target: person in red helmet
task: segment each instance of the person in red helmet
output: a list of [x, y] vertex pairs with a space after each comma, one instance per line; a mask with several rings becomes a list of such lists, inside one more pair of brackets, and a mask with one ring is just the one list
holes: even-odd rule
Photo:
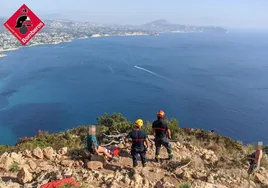
[[157, 114], [157, 120], [153, 122], [152, 126], [155, 138], [155, 145], [156, 147], [155, 158], [158, 163], [160, 159], [160, 150], [162, 145], [166, 148], [169, 155], [169, 159], [173, 159], [173, 155], [170, 143], [171, 136], [171, 132], [169, 127], [167, 123], [164, 120], [165, 115], [164, 111], [160, 110]]

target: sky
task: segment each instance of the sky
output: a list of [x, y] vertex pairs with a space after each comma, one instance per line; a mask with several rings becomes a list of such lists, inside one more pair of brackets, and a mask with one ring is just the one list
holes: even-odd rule
[[26, 4], [40, 19], [44, 19], [49, 15], [56, 14], [58, 18], [64, 18], [73, 20], [86, 21], [97, 23], [130, 24], [141, 24], [159, 19], [165, 19], [173, 23], [192, 25], [219, 26], [238, 29], [242, 28], [253, 29], [268, 29], [268, 0], [167, 0], [132, 0], [78, 0], [74, 1], [70, 0], [1, 0], [0, 3], [1, 10], [0, 17], [10, 17], [22, 4]]

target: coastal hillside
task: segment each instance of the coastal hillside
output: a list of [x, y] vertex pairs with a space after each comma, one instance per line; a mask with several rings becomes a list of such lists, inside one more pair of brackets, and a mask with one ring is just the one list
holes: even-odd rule
[[[87, 22], [82, 22], [67, 20], [69, 21], [57, 20], [58, 19], [50, 20], [45, 20], [41, 17], [39, 18], [45, 23], [45, 27], [26, 45], [29, 46], [44, 44], [57, 44], [63, 42], [69, 42], [75, 39], [84, 39], [93, 36], [132, 36], [149, 35], [153, 35], [157, 32], [170, 32], [193, 33], [198, 33], [202, 32], [207, 33], [226, 33], [227, 30], [221, 27], [215, 27], [211, 26], [207, 27], [195, 26], [191, 26], [175, 24], [171, 24], [166, 21], [161, 20], [157, 20], [146, 24], [138, 25], [126, 25], [106, 24], [102, 24]], [[5, 28], [3, 24], [5, 23], [8, 18], [0, 18], [0, 51], [7, 51], [16, 49], [22, 47], [15, 37]]]
[[156, 20], [145, 24], [141, 25], [141, 29], [142, 28], [146, 30], [157, 32], [200, 32], [217, 33], [227, 33], [227, 31], [225, 28], [213, 26], [201, 26], [185, 25], [173, 23], [168, 22], [167, 20], [161, 19], [160, 20]]
[[[45, 131], [39, 130], [36, 136], [20, 138], [15, 146], [0, 145], [0, 150], [0, 187], [40, 187], [44, 184], [65, 178], [72, 178], [82, 187], [156, 187], [162, 188], [166, 187], [189, 188], [241, 188], [250, 187], [255, 188], [268, 187], [268, 160], [265, 147], [260, 169], [253, 177], [248, 177], [247, 170], [249, 166], [247, 156], [253, 152], [255, 148], [253, 145], [245, 145], [230, 138], [219, 135], [205, 130], [184, 128], [179, 127], [178, 121], [175, 119], [166, 120], [171, 128], [172, 136], [172, 140], [171, 144], [174, 154], [174, 158], [170, 161], [165, 159], [167, 156], [166, 150], [162, 147], [161, 154], [162, 161], [157, 164], [154, 160], [154, 149], [153, 138], [150, 134], [152, 130], [151, 123], [146, 120], [143, 129], [150, 135], [151, 147], [147, 153], [148, 165], [144, 168], [139, 164], [138, 168], [134, 170], [132, 167], [132, 160], [130, 154], [130, 144], [123, 141], [124, 136], [133, 128], [133, 123], [129, 121], [120, 113], [110, 115], [106, 114], [98, 118], [97, 137], [101, 145], [109, 146], [116, 145], [121, 148], [119, 160], [110, 162], [105, 160], [102, 156], [90, 155], [84, 150], [86, 143], [86, 138], [88, 131], [88, 125], [81, 126], [59, 133], [49, 133]], [[74, 185], [66, 184], [60, 187], [75, 187]]]

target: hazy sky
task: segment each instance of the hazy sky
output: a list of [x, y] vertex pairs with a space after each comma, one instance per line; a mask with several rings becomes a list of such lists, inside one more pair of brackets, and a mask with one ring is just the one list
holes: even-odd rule
[[42, 19], [42, 15], [47, 14], [59, 14], [66, 18], [76, 20], [95, 22], [104, 23], [139, 24], [158, 19], [165, 19], [169, 21], [182, 24], [205, 25], [213, 25], [222, 26], [230, 28], [241, 28], [264, 29], [268, 29], [268, 0], [131, 0], [74, 0], [0, 0], [1, 16], [7, 17], [11, 15], [24, 3]]

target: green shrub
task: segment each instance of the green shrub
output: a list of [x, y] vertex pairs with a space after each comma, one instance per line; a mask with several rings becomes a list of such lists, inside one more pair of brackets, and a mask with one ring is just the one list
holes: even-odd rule
[[[199, 129], [179, 128], [179, 124], [178, 120], [174, 119], [166, 120], [170, 128], [172, 139], [181, 140], [181, 142], [186, 142], [203, 147], [209, 149], [213, 150], [218, 156], [223, 155], [224, 157], [233, 156], [237, 156], [237, 161], [241, 161], [241, 158], [250, 151], [254, 149], [253, 146], [244, 147], [243, 144], [236, 141], [230, 138], [218, 135], [218, 134]], [[49, 134], [45, 131], [39, 130], [38, 135], [33, 137], [26, 138], [19, 142], [14, 146], [10, 146], [0, 145], [0, 154], [6, 152], [16, 152], [26, 150], [24, 149], [32, 150], [37, 147], [43, 148], [49, 146], [53, 147], [56, 150], [66, 146], [69, 150], [82, 148], [86, 146], [86, 138], [88, 134], [88, 125], [82, 125], [61, 133], [55, 134]], [[110, 116], [106, 113], [102, 116], [97, 118], [98, 122], [97, 130], [96, 134], [97, 138], [100, 143], [104, 138], [102, 133], [111, 134], [127, 133], [134, 128], [134, 124], [132, 123], [120, 113], [115, 113]], [[143, 129], [148, 135], [152, 134], [152, 124], [144, 119], [144, 124]], [[263, 161], [263, 166], [268, 166], [268, 161]], [[263, 147], [264, 152], [268, 150], [268, 145]]]
[[170, 120], [166, 119], [165, 120], [169, 127], [171, 132], [171, 135], [172, 139], [177, 139], [179, 134], [181, 134], [181, 131], [179, 127], [179, 123], [178, 120], [177, 120], [173, 118], [169, 121]]
[[86, 142], [86, 138], [88, 134], [88, 131], [89, 125], [82, 125], [77, 127], [76, 127], [70, 130], [70, 134], [73, 135], [75, 135], [79, 137], [81, 142], [81, 143], [85, 143]]
[[248, 155], [249, 154], [253, 153], [256, 149], [256, 148], [257, 147], [252, 144], [247, 144], [246, 148], [247, 150]]
[[268, 154], [268, 145], [264, 146], [263, 147], [263, 152], [267, 154]]
[[113, 126], [114, 122], [114, 120], [106, 113], [105, 112], [103, 116], [97, 118], [98, 124], [101, 125], [108, 127], [109, 127]]
[[[121, 133], [125, 133], [129, 131], [134, 127], [134, 123], [132, 123], [120, 113], [115, 113], [110, 116], [106, 113], [102, 116], [97, 118], [99, 126], [102, 126], [102, 131], [106, 133], [112, 134]], [[173, 139], [177, 139], [178, 138], [178, 134], [182, 132], [179, 126], [178, 120], [174, 119], [171, 119], [170, 121], [167, 119], [165, 119], [170, 128], [172, 137]], [[147, 134], [151, 134], [153, 133], [152, 129], [152, 125], [150, 122], [146, 121], [144, 121], [144, 124], [143, 129]]]
[[67, 140], [71, 140], [72, 138], [71, 133], [70, 135], [69, 131], [67, 131], [65, 132], [63, 137]]
[[18, 172], [19, 170], [19, 168], [18, 163], [14, 162], [11, 167], [10, 170], [12, 172]]
[[173, 139], [177, 139], [178, 138], [178, 134], [180, 133], [179, 123], [178, 120], [172, 118], [169, 122], [169, 126], [171, 131], [171, 135]]
[[0, 145], [0, 155], [1, 155], [6, 152], [12, 152], [14, 150], [14, 146], [2, 145]]
[[102, 131], [109, 134], [113, 134], [124, 133], [129, 131], [135, 126], [129, 122], [121, 113], [114, 113], [110, 116], [106, 113], [101, 117], [97, 117], [98, 125], [103, 126], [103, 129], [100, 131]]
[[186, 182], [188, 183], [184, 183], [179, 186], [181, 188], [190, 188], [190, 186], [191, 188], [190, 183]]
[[144, 124], [143, 129], [146, 133], [148, 135], [152, 135], [153, 133], [152, 125], [149, 121], [145, 121]]

